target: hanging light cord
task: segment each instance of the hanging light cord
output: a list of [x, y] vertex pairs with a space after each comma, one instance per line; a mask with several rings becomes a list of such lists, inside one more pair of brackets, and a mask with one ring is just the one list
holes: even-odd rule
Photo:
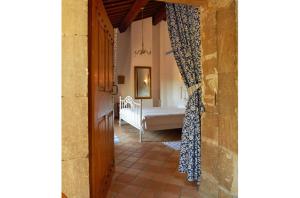
[[144, 8], [145, 7], [141, 8], [142, 10], [142, 14], [141, 12], [142, 16], [142, 49], [138, 50], [136, 50], [134, 51], [135, 55], [144, 55], [145, 54], [150, 55], [151, 54], [151, 50], [148, 50], [144, 49], [144, 45], [143, 34], [143, 26], [144, 28], [143, 21], [143, 12]]
[[144, 8], [140, 8], [142, 9], [142, 50], [144, 50], [143, 36], [143, 12]]

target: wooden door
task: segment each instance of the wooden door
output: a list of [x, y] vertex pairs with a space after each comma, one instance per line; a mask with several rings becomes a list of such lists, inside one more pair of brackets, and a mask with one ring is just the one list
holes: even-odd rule
[[109, 187], [114, 167], [114, 132], [113, 123], [114, 125], [112, 88], [113, 82], [113, 35], [114, 37], [113, 29], [105, 10], [101, 0], [89, 0], [89, 64], [89, 148], [90, 170], [90, 190], [91, 198], [105, 198]]

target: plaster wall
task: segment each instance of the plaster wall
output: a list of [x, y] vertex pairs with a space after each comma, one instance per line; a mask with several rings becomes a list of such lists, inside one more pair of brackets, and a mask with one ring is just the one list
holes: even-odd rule
[[[141, 49], [142, 43], [142, 39], [141, 35], [142, 33], [141, 29], [142, 25], [141, 20], [132, 23], [130, 27], [123, 33], [117, 33], [117, 40], [116, 67], [117, 75], [125, 75], [125, 83], [119, 85], [119, 96], [125, 97], [130, 96], [134, 97], [134, 66], [150, 66], [152, 70], [152, 90], [155, 85], [158, 80], [156, 75], [153, 73], [154, 67], [152, 63], [152, 55], [146, 55], [138, 56], [140, 55], [135, 55], [134, 51]], [[153, 52], [152, 47], [152, 18], [147, 18], [143, 20], [144, 34], [144, 47], [149, 50]], [[153, 99], [144, 99], [142, 103], [146, 106], [153, 106]]]
[[171, 50], [170, 40], [168, 34], [167, 25], [165, 21], [160, 22], [157, 26], [153, 26], [151, 18], [144, 19], [144, 46], [152, 51], [152, 55], [136, 56], [133, 51], [141, 48], [141, 21], [134, 22], [128, 30], [124, 33], [117, 35], [117, 49], [116, 47], [117, 62], [116, 66], [117, 75], [125, 75], [125, 84], [119, 85], [119, 94], [123, 97], [129, 95], [134, 97], [134, 66], [151, 66], [152, 72], [152, 100], [144, 100], [145, 106], [177, 106], [184, 107], [186, 102], [187, 93], [180, 74], [175, 60], [173, 54], [166, 55], [166, 52]]
[[176, 62], [173, 53], [167, 54], [166, 53], [172, 50], [169, 35], [168, 29], [166, 20], [159, 23], [160, 31], [160, 98], [162, 107], [185, 107], [187, 100], [187, 92], [180, 73]]

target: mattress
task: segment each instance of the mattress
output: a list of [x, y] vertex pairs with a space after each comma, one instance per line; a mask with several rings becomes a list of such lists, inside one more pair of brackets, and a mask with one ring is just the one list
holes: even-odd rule
[[[160, 130], [169, 129], [182, 128], [184, 116], [185, 114], [185, 109], [183, 108], [167, 107], [168, 108], [157, 107], [153, 107], [151, 108], [143, 108], [142, 117], [142, 126], [144, 130]], [[126, 118], [124, 120], [130, 123], [133, 123], [140, 119], [138, 113], [139, 109], [135, 109], [125, 108], [126, 109], [121, 109], [122, 118]]]

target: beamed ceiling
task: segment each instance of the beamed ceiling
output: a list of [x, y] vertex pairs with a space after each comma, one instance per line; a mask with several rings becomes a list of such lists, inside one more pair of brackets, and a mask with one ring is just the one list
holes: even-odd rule
[[166, 3], [152, 0], [103, 0], [103, 3], [109, 18], [114, 28], [118, 28], [120, 32], [124, 32], [130, 25], [134, 21], [142, 19], [141, 8], [145, 7], [144, 8], [143, 18], [152, 17], [152, 21], [153, 25], [157, 24], [162, 20], [166, 20], [165, 4]]

